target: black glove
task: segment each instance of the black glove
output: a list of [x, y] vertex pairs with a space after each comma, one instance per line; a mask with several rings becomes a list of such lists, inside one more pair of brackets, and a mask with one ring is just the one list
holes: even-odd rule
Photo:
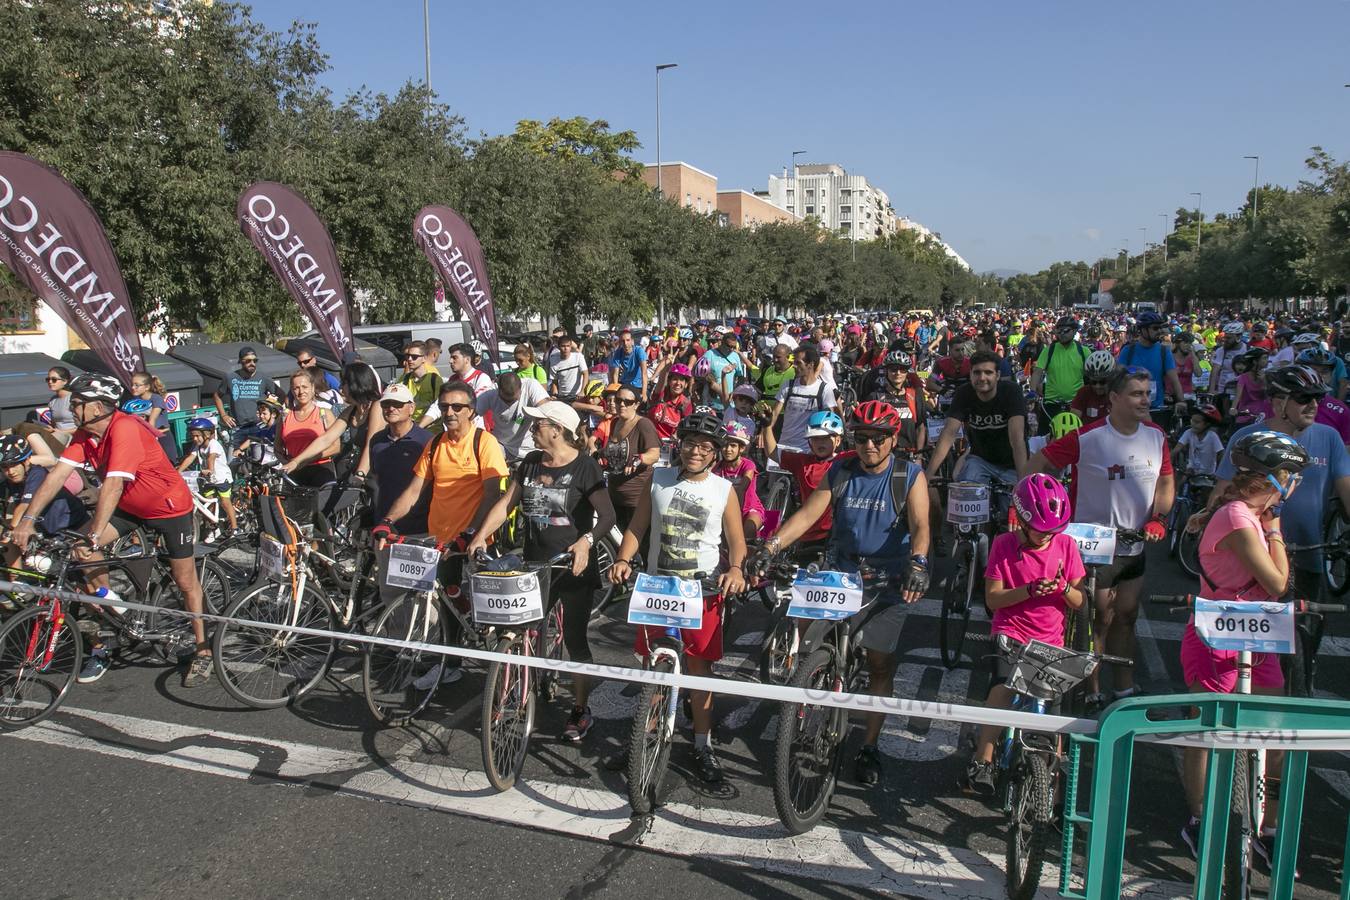
[[925, 594], [930, 584], [930, 575], [927, 563], [912, 562], [905, 582], [904, 591], [909, 592], [917, 592], [921, 597]]

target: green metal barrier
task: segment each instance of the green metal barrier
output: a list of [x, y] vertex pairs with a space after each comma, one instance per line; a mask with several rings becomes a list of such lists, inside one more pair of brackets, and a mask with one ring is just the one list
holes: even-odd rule
[[[1131, 773], [1136, 739], [1151, 735], [1186, 735], [1233, 731], [1350, 731], [1350, 703], [1257, 695], [1188, 694], [1120, 700], [1103, 712], [1096, 735], [1071, 734], [1066, 788], [1060, 895], [1081, 900], [1119, 897], [1122, 877]], [[1198, 862], [1193, 896], [1205, 900], [1221, 897], [1236, 750], [1210, 750]], [[1270, 900], [1292, 899], [1307, 772], [1307, 750], [1285, 750], [1277, 825], [1279, 837], [1271, 877]], [[1078, 785], [1083, 753], [1088, 747], [1096, 749], [1087, 814], [1079, 811]], [[1072, 889], [1074, 852], [1079, 828], [1086, 833], [1083, 891]], [[1151, 719], [1150, 713], [1179, 707], [1197, 707], [1200, 716], [1189, 719]], [[1340, 897], [1350, 899], [1350, 832], [1348, 828]]]
[[164, 417], [176, 446], [181, 450], [188, 443], [188, 434], [187, 423], [198, 415], [198, 411], [194, 409], [172, 411]]

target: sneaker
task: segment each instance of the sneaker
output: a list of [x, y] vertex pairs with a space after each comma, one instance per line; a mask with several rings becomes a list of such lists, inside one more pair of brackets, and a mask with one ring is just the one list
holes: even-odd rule
[[964, 789], [971, 793], [981, 797], [992, 797], [995, 792], [995, 776], [993, 763], [975, 760], [971, 760], [966, 770], [965, 776]]
[[459, 681], [463, 676], [462, 666], [447, 667], [440, 663], [413, 681], [412, 685], [416, 690], [423, 691], [430, 690], [438, 685], [450, 684]]
[[1190, 817], [1188, 821], [1183, 827], [1180, 832], [1182, 841], [1189, 849], [1193, 857], [1198, 860], [1198, 848], [1200, 837], [1200, 820], [1195, 817]]
[[863, 746], [855, 759], [855, 777], [858, 782], [866, 786], [876, 785], [880, 781], [882, 767], [878, 749], [874, 746]]
[[[1251, 844], [1256, 858], [1260, 863], [1265, 872], [1269, 874], [1273, 868], [1274, 846], [1276, 839], [1274, 830], [1262, 829], [1261, 834], [1253, 838]], [[1296, 880], [1300, 879], [1301, 873], [1295, 868], [1294, 876]]]
[[593, 725], [594, 721], [589, 706], [583, 710], [573, 709], [566, 723], [561, 736], [564, 741], [576, 743], [584, 739]]
[[695, 761], [698, 775], [705, 783], [716, 783], [722, 781], [724, 776], [721, 765], [711, 745], [710, 743], [702, 748], [695, 748]]
[[94, 682], [100, 679], [108, 669], [110, 665], [106, 652], [94, 652], [89, 655], [76, 679], [77, 683], [86, 684]]
[[206, 684], [211, 678], [213, 666], [213, 658], [208, 655], [196, 655], [192, 659], [188, 669], [183, 678], [182, 684], [183, 688], [195, 688]]

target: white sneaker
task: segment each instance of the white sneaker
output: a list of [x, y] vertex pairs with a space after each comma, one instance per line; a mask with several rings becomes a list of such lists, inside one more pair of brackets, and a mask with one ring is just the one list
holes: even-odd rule
[[462, 666], [447, 667], [439, 663], [412, 682], [412, 686], [417, 690], [422, 691], [430, 690], [438, 684], [449, 684], [460, 680], [463, 676]]

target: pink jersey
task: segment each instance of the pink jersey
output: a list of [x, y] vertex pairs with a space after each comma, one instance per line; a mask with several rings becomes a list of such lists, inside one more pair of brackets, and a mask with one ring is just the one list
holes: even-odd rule
[[[1023, 587], [1043, 578], [1048, 579], [1063, 578], [1066, 583], [1071, 583], [1085, 576], [1085, 570], [1076, 542], [1066, 534], [1055, 534], [1044, 548], [1032, 549], [1023, 545], [1020, 534], [1011, 532], [998, 535], [991, 546], [985, 577], [1001, 582], [1004, 589]], [[1035, 640], [1062, 647], [1067, 606], [1064, 595], [1060, 594], [1032, 597], [1020, 603], [994, 611], [992, 633], [1005, 634], [1021, 642]]]
[[1327, 425], [1336, 430], [1344, 443], [1350, 444], [1350, 409], [1334, 399], [1328, 396], [1322, 398], [1319, 402], [1315, 422]]
[[1225, 537], [1240, 529], [1250, 529], [1256, 532], [1263, 545], [1267, 544], [1263, 527], [1258, 517], [1246, 503], [1236, 500], [1220, 507], [1209, 520], [1201, 537], [1198, 553], [1202, 571], [1201, 590], [1204, 596], [1209, 599], [1275, 600], [1252, 576], [1242, 560], [1233, 552], [1217, 546]]

